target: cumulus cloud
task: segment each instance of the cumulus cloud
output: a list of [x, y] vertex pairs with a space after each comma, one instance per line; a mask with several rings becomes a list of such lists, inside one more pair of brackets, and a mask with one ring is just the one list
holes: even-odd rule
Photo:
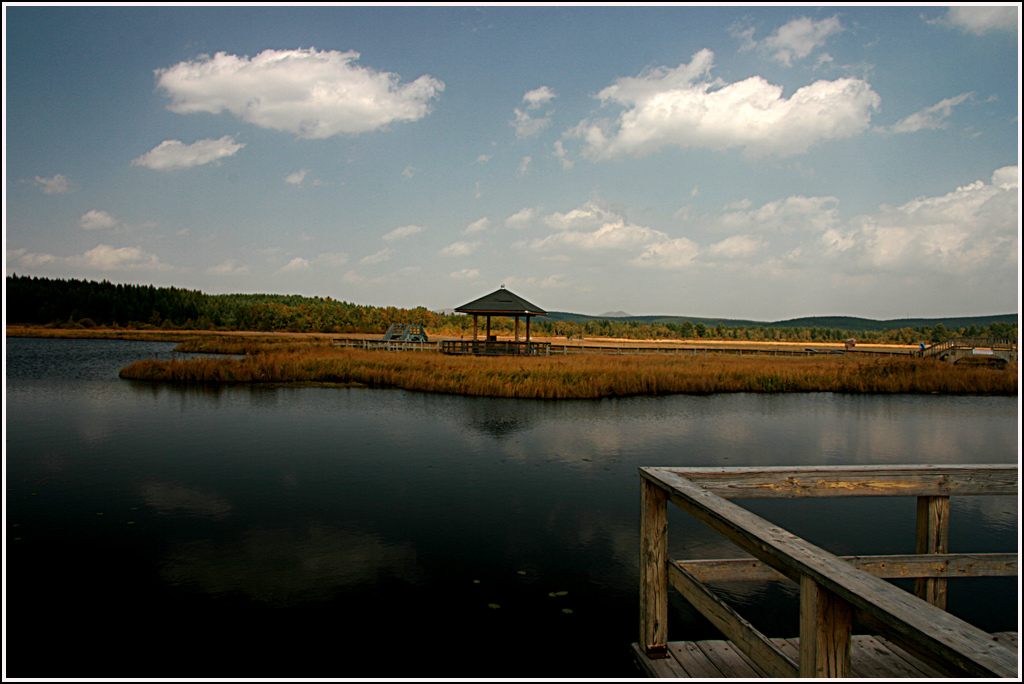
[[310, 266], [310, 262], [306, 259], [301, 257], [295, 257], [289, 261], [286, 265], [278, 270], [278, 273], [298, 272], [307, 270]]
[[509, 123], [515, 128], [517, 138], [526, 138], [537, 134], [550, 124], [550, 119], [541, 117], [537, 118], [531, 117], [529, 113], [516, 108], [514, 111], [515, 119]]
[[694, 262], [700, 251], [696, 242], [684, 237], [673, 239], [666, 239], [649, 244], [639, 256], [631, 260], [632, 265], [645, 268], [676, 269], [689, 266]]
[[906, 117], [887, 129], [891, 133], [907, 133], [927, 129], [938, 129], [946, 127], [947, 119], [951, 116], [953, 108], [973, 96], [973, 91], [950, 98], [944, 99], [938, 103]]
[[408, 225], [397, 228], [382, 236], [382, 240], [390, 242], [404, 238], [421, 232], [425, 230], [424, 227], [416, 225]]
[[722, 214], [717, 223], [720, 230], [732, 232], [780, 233], [785, 234], [800, 232], [820, 233], [834, 226], [838, 218], [838, 199], [830, 196], [817, 197], [792, 196], [781, 200], [771, 201], [755, 209], [740, 209]]
[[37, 176], [34, 179], [35, 184], [40, 187], [44, 194], [62, 194], [68, 192], [69, 188], [69, 184], [67, 178], [60, 174], [57, 174], [49, 178], [44, 178]]
[[457, 241], [441, 249], [438, 253], [443, 256], [458, 257], [470, 255], [477, 250], [482, 243], [479, 241]]
[[308, 173], [308, 170], [303, 169], [292, 173], [285, 177], [285, 183], [290, 184], [297, 185], [301, 185], [303, 181]]
[[565, 213], [552, 213], [544, 218], [544, 223], [556, 232], [546, 237], [535, 240], [530, 245], [533, 249], [542, 250], [552, 248], [573, 248], [582, 250], [627, 249], [667, 240], [668, 236], [663, 232], [629, 222], [623, 215], [598, 200], [590, 200], [580, 207]]
[[996, 30], [1011, 31], [1017, 30], [1019, 6], [1015, 4], [1010, 6], [995, 6], [971, 5], [951, 7], [940, 21], [968, 33], [979, 35]]
[[167, 140], [160, 143], [157, 147], [130, 162], [132, 166], [141, 166], [154, 170], [166, 171], [182, 169], [213, 163], [232, 156], [244, 147], [246, 143], [236, 143], [232, 136], [224, 136], [218, 140], [204, 139], [191, 144], [185, 144], [178, 140]]
[[385, 248], [375, 253], [367, 256], [360, 260], [359, 264], [368, 265], [372, 265], [384, 262], [390, 259], [390, 255], [394, 252], [391, 248]]
[[222, 276], [231, 276], [244, 275], [250, 272], [249, 266], [240, 264], [234, 259], [229, 259], [216, 266], [210, 267], [206, 269], [207, 274]]
[[794, 58], [799, 59], [806, 58], [811, 52], [825, 44], [828, 38], [841, 32], [842, 27], [837, 16], [817, 21], [807, 17], [803, 17], [790, 21], [778, 29], [762, 42], [762, 48], [771, 54], [772, 58], [790, 67]]
[[109, 229], [118, 225], [118, 221], [105, 211], [99, 210], [92, 210], [82, 215], [79, 219], [78, 223], [81, 228], [88, 230]]
[[757, 76], [732, 84], [710, 79], [714, 53], [706, 49], [695, 54], [690, 63], [671, 69], [663, 67], [648, 70], [636, 77], [621, 78], [597, 94], [602, 103], [622, 105], [625, 109], [616, 120], [584, 120], [565, 135], [584, 140], [584, 155], [596, 161], [627, 155], [641, 157], [667, 146], [716, 150], [740, 148], [751, 158], [772, 154], [782, 157], [806, 152], [813, 145], [857, 135], [869, 127], [871, 114], [880, 105], [880, 98], [864, 80], [849, 78], [822, 80], [800, 88], [788, 99], [782, 96], [782, 89]]
[[463, 269], [461, 270], [452, 272], [449, 274], [450, 278], [457, 280], [470, 280], [478, 278], [480, 274], [478, 269]]
[[171, 270], [170, 266], [160, 263], [156, 255], [146, 252], [138, 247], [124, 247], [118, 248], [101, 244], [80, 256], [70, 257], [65, 261], [69, 264], [104, 271], [131, 270], [153, 270], [160, 271]]
[[534, 208], [527, 207], [523, 209], [506, 219], [505, 223], [506, 227], [518, 230], [528, 227], [533, 221], [537, 213]]
[[401, 175], [407, 178], [411, 178], [422, 170], [410, 164], [406, 166]]
[[552, 154], [558, 159], [564, 171], [572, 168], [575, 163], [568, 158], [568, 154], [561, 140], [554, 142]]
[[731, 260], [747, 259], [758, 253], [765, 245], [765, 239], [759, 236], [743, 235], [734, 235], [708, 247], [706, 251], [711, 258]]
[[491, 224], [491, 222], [486, 216], [469, 224], [462, 232], [463, 235], [472, 235], [487, 231]]
[[544, 117], [533, 117], [528, 110], [534, 110], [549, 102], [556, 97], [555, 91], [545, 86], [526, 92], [523, 98], [527, 111], [518, 108], [514, 109], [514, 120], [509, 123], [515, 128], [517, 138], [526, 138], [536, 135], [550, 124], [550, 118]]
[[989, 184], [980, 180], [941, 196], [917, 198], [898, 207], [883, 206], [877, 213], [854, 217], [846, 227], [838, 227], [825, 233], [820, 240], [824, 255], [852, 272], [917, 272], [956, 275], [1004, 270], [1015, 273], [1018, 259], [1018, 166], [996, 169]]
[[266, 50], [252, 58], [219, 52], [212, 57], [204, 56], [156, 71], [157, 86], [171, 98], [170, 111], [182, 114], [205, 112], [216, 114], [226, 111], [247, 122], [260, 127], [292, 133], [301, 138], [320, 139], [340, 134], [357, 134], [377, 130], [395, 122], [418, 121], [430, 112], [428, 103], [444, 91], [444, 83], [426, 74], [403, 86], [398, 75], [357, 65], [359, 52], [320, 51], [310, 48], [290, 50]]
[[524, 95], [523, 99], [529, 109], [535, 109], [549, 102], [557, 96], [555, 92], [547, 86], [542, 87], [529, 91]]
[[516, 172], [516, 176], [520, 178], [524, 177], [528, 171], [532, 158], [528, 156], [523, 157], [518, 166]]

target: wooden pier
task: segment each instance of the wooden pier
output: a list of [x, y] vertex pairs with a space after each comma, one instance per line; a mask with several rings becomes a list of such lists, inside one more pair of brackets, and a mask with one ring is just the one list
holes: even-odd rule
[[[640, 640], [632, 647], [642, 670], [655, 677], [975, 677], [1018, 678], [1017, 633], [989, 634], [944, 611], [948, 577], [1017, 576], [1017, 553], [951, 554], [948, 548], [950, 495], [1017, 495], [1018, 472], [1015, 465], [937, 466], [902, 466], [767, 468], [641, 468]], [[791, 498], [841, 496], [913, 496], [918, 499], [915, 555], [837, 557], [727, 500], [735, 498]], [[708, 588], [704, 582], [757, 581], [793, 581], [800, 586], [799, 636], [793, 639], [769, 639]], [[730, 540], [754, 558], [677, 561], [668, 556], [667, 505], [670, 501]], [[726, 637], [724, 641], [668, 642], [668, 586], [672, 585]], [[889, 578], [916, 578], [913, 595], [884, 580]], [[854, 619], [873, 634], [853, 636]]]

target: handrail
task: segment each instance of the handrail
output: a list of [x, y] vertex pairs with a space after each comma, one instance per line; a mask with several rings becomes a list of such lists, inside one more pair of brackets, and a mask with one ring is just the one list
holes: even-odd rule
[[935, 355], [952, 348], [985, 348], [1005, 350], [1017, 350], [1017, 340], [1010, 338], [976, 337], [953, 337], [947, 340], [927, 346], [918, 353], [922, 356], [929, 355]]
[[[1016, 466], [986, 465], [980, 466], [920, 466], [752, 468], [640, 468], [642, 482], [640, 647], [651, 657], [659, 656], [667, 644], [667, 587], [669, 582], [761, 668], [775, 676], [844, 676], [849, 673], [851, 625], [854, 617], [949, 676], [1017, 677], [1016, 653], [992, 640], [989, 634], [945, 612], [945, 576], [998, 576], [1016, 572], [1016, 554], [992, 554], [973, 564], [961, 561], [967, 554], [948, 554], [949, 494], [1015, 495], [1018, 489]], [[918, 497], [917, 557], [875, 557], [839, 558], [744, 509], [725, 498], [847, 496], [905, 495]], [[748, 576], [742, 569], [754, 562], [753, 574], [776, 574], [801, 584], [800, 663], [795, 663], [702, 585], [702, 568], [717, 567], [714, 582]], [[700, 520], [761, 561], [675, 561], [667, 555], [667, 506], [668, 500]], [[918, 577], [915, 596], [883, 580], [885, 563], [896, 564], [903, 576]]]

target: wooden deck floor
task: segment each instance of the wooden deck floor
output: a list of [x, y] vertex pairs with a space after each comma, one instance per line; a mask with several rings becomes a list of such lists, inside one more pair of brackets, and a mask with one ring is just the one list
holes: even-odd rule
[[[763, 678], [768, 676], [728, 641], [710, 641], [668, 643], [669, 658], [651, 660], [642, 653], [637, 644], [633, 644], [634, 657], [648, 676], [663, 678]], [[868, 636], [853, 636], [852, 641], [851, 665], [853, 678], [942, 678], [942, 674], [882, 637]], [[799, 639], [771, 639], [792, 658], [798, 661]], [[1017, 632], [1004, 632], [992, 635], [1000, 642], [1014, 650], [1018, 649]]]

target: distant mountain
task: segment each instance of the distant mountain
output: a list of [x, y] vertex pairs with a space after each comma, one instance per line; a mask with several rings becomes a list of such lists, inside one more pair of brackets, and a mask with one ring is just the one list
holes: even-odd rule
[[608, 312], [599, 314], [597, 318], [604, 319], [630, 318], [632, 315], [622, 311], [615, 312]]
[[824, 328], [848, 331], [878, 331], [908, 328], [933, 327], [941, 323], [948, 329], [957, 329], [972, 326], [988, 326], [995, 322], [1002, 323], [1017, 323], [1018, 314], [1008, 314], [970, 317], [918, 318], [879, 320], [845, 316], [805, 317], [772, 322], [737, 319], [690, 317], [661, 315], [633, 316], [629, 315], [615, 316], [604, 314], [597, 316], [564, 312], [548, 312], [548, 320], [583, 323], [593, 320], [635, 321], [646, 324], [682, 323], [688, 321], [694, 324], [703, 323], [711, 328], [721, 323], [727, 327], [806, 328]]

